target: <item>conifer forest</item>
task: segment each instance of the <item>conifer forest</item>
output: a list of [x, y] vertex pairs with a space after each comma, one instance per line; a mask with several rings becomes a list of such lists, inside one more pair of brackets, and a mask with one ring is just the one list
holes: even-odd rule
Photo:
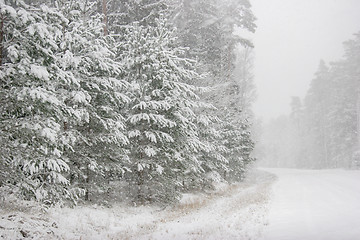
[[[123, 181], [124, 198], [139, 204], [176, 202], [181, 192], [211, 187], [211, 183], [220, 178], [230, 182], [242, 180], [247, 167], [254, 160], [250, 155], [254, 145], [249, 130], [250, 109], [242, 112], [237, 102], [247, 102], [252, 89], [244, 93], [239, 90], [243, 84], [251, 83], [251, 78], [238, 80], [234, 75], [236, 54], [246, 58], [252, 46], [251, 42], [232, 33], [235, 25], [250, 31], [255, 31], [254, 17], [247, 2], [239, 4], [234, 1], [228, 1], [218, 5], [209, 1], [186, 2], [168, 1], [76, 1], [7, 1], [1, 3], [2, 24], [1, 35], [1, 155], [2, 159], [1, 183], [6, 184], [17, 191], [25, 198], [40, 201], [50, 205], [69, 200], [75, 203], [79, 200], [103, 199], [110, 192], [112, 181]], [[230, 98], [224, 101], [218, 93], [219, 89]], [[248, 69], [239, 69], [242, 74], [250, 75]], [[243, 46], [242, 52], [237, 51], [238, 44]]]

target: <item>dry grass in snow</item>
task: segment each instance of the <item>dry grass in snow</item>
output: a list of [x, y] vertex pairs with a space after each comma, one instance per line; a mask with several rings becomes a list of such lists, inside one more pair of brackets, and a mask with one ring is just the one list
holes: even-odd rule
[[110, 208], [99, 206], [80, 206], [73, 208], [54, 208], [45, 213], [32, 205], [25, 209], [7, 206], [0, 209], [0, 238], [9, 239], [99, 239], [257, 239], [262, 233], [263, 227], [268, 223], [266, 218], [268, 210], [269, 191], [275, 177], [268, 173], [255, 170], [251, 172], [246, 180], [242, 183], [231, 185], [219, 185], [216, 191], [205, 194], [185, 194], [178, 205], [164, 209], [160, 209], [152, 207], [131, 207], [118, 205]]

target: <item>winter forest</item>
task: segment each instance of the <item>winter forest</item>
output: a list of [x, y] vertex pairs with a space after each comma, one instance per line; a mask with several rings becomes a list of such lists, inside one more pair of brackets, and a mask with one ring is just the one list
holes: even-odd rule
[[[1, 116], [2, 182], [12, 183], [11, 188], [16, 188], [27, 199], [38, 200], [50, 205], [67, 199], [75, 202], [82, 196], [86, 201], [96, 197], [103, 200], [110, 190], [112, 181], [124, 181], [124, 197], [136, 203], [171, 202], [176, 200], [180, 192], [211, 187], [211, 182], [221, 178], [231, 181], [241, 180], [248, 164], [254, 161], [250, 156], [253, 145], [249, 131], [250, 111], [248, 105], [253, 88], [245, 89], [241, 86], [251, 86], [251, 77], [245, 66], [235, 72], [236, 55], [249, 66], [251, 42], [232, 33], [236, 24], [249, 31], [255, 31], [254, 17], [247, 3], [225, 2], [220, 6], [206, 2], [127, 1], [98, 2], [84, 1], [33, 1], [27, 3], [19, 1], [1, 2], [3, 23], [2, 30]], [[237, 46], [240, 42], [244, 49], [237, 52]], [[212, 18], [206, 19], [211, 12]], [[229, 99], [222, 99], [225, 94]]]
[[[360, 111], [360, 32], [352, 32], [352, 38], [343, 40], [343, 55], [340, 59], [319, 60], [317, 71], [313, 73], [305, 94], [289, 98], [290, 113], [266, 121], [254, 111], [254, 104], [259, 96], [256, 70], [257, 46], [254, 38], [260, 25], [251, 0], [0, 0], [0, 238], [9, 239], [301, 239], [319, 239], [325, 231], [308, 232], [320, 235], [299, 235], [295, 238], [275, 235], [282, 231], [294, 234], [304, 225], [293, 223], [294, 229], [283, 226], [283, 230], [276, 229], [278, 218], [287, 209], [302, 209], [286, 198], [295, 188], [290, 181], [312, 183], [337, 180], [345, 182], [350, 210], [344, 209], [346, 220], [360, 217], [360, 194], [355, 185], [360, 179]], [[355, 239], [360, 236], [360, 231], [339, 226], [340, 232], [327, 239]], [[334, 224], [326, 216], [322, 216], [315, 227]], [[332, 187], [321, 185], [326, 194], [332, 193]], [[317, 212], [311, 205], [303, 205], [311, 212]], [[305, 194], [315, 200], [317, 194]], [[289, 220], [304, 217], [300, 213]]]
[[304, 98], [294, 96], [291, 100], [291, 113], [287, 116], [282, 116], [271, 121], [264, 127], [262, 139], [260, 141], [259, 154], [264, 156], [264, 164], [271, 166], [306, 168], [351, 168], [360, 166], [360, 53], [360, 32], [354, 34], [354, 38], [344, 42], [345, 56], [341, 59], [327, 64], [323, 59], [319, 63], [318, 68]]

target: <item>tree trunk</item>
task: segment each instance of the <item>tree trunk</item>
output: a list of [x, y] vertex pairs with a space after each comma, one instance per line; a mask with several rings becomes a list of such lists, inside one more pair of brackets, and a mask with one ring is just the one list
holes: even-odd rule
[[138, 190], [137, 197], [137, 203], [138, 203], [143, 205], [145, 201], [144, 200], [144, 188], [143, 184], [144, 182], [143, 171], [137, 171], [137, 186]]
[[3, 14], [0, 14], [0, 22], [1, 20], [0, 25], [0, 68], [2, 65], [4, 56], [3, 55], [3, 42], [4, 38], [3, 40], [4, 34], [3, 30], [4, 22], [4, 18]]
[[90, 169], [88, 165], [87, 167], [87, 178], [85, 180], [85, 201], [89, 201], [90, 200], [89, 196], [90, 180]]
[[358, 93], [357, 108], [357, 133], [358, 141], [357, 148], [358, 146], [358, 151], [360, 151], [360, 92]]
[[324, 168], [329, 167], [329, 159], [328, 146], [327, 127], [327, 122], [325, 116], [326, 116], [325, 104], [321, 106], [321, 126], [322, 144], [323, 151], [321, 152], [325, 155], [323, 156], [321, 156], [322, 161], [320, 165], [320, 168]]
[[107, 18], [107, 0], [102, 0], [102, 11], [103, 15], [104, 33], [105, 36], [108, 35], [108, 25], [107, 21], [108, 23]]

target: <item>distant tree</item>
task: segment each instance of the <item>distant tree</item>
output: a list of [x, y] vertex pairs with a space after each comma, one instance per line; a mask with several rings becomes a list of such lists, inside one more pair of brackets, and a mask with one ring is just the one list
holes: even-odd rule
[[311, 147], [314, 157], [313, 162], [320, 160], [323, 162], [319, 166], [326, 167], [350, 167], [352, 156], [356, 148], [357, 134], [356, 136], [357, 122], [357, 106], [359, 87], [359, 72], [358, 68], [359, 60], [359, 35], [357, 34], [354, 39], [344, 43], [345, 50], [345, 54], [344, 58], [331, 64], [329, 69], [321, 63], [319, 69], [305, 100], [307, 102], [305, 107], [308, 129], [312, 134], [308, 142], [314, 141]]
[[206, 66], [206, 70], [210, 72], [217, 78], [222, 78], [224, 80], [229, 77], [234, 69], [235, 53], [235, 48], [239, 43], [245, 46], [253, 46], [250, 41], [235, 34], [235, 28], [238, 27], [253, 32], [255, 31], [254, 17], [250, 9], [251, 5], [248, 1], [223, 1], [209, 0], [211, 1], [199, 0], [194, 1], [186, 0], [178, 1], [178, 5], [173, 14], [173, 21], [177, 27], [179, 32], [179, 39], [182, 45], [190, 48], [189, 55], [197, 58]]
[[294, 167], [294, 155], [292, 141], [293, 136], [291, 133], [291, 127], [290, 122], [288, 116], [280, 116], [279, 118], [273, 119], [266, 124], [263, 128], [262, 136], [259, 144], [264, 146], [264, 156], [261, 163], [268, 167]]
[[[359, 34], [355, 34], [354, 39], [344, 42], [345, 52], [343, 59], [332, 63], [328, 66], [322, 60], [304, 100], [303, 107], [299, 98], [293, 98], [292, 105], [292, 112], [288, 124], [287, 130], [289, 135], [294, 140], [289, 140], [288, 146], [293, 145], [298, 147], [291, 150], [296, 166], [300, 167], [321, 168], [348, 167], [356, 164], [351, 161], [358, 161], [358, 122], [359, 80], [360, 73], [358, 67], [360, 63], [359, 50], [360, 42]], [[272, 132], [274, 138], [278, 138], [276, 134]], [[277, 152], [284, 153], [281, 150]]]
[[331, 131], [332, 145], [331, 147], [334, 166], [342, 166], [349, 167], [351, 164], [351, 159], [356, 148], [357, 136], [357, 104], [359, 96], [359, 80], [360, 72], [358, 66], [360, 62], [360, 52], [359, 54], [360, 39], [359, 34], [355, 34], [354, 39], [344, 42], [345, 51], [345, 55], [343, 59], [332, 64], [331, 76], [333, 80], [333, 90], [331, 94], [332, 98], [332, 105], [330, 114], [331, 124]]
[[252, 104], [256, 99], [256, 89], [254, 81], [254, 76], [253, 69], [254, 65], [253, 58], [253, 53], [252, 48], [246, 47], [239, 51], [236, 57], [236, 66], [234, 72], [233, 83], [234, 81], [233, 91], [236, 91], [235, 94], [231, 94], [233, 99], [235, 98], [237, 101], [236, 103], [241, 111], [243, 116], [250, 117], [253, 115], [251, 109]]
[[311, 84], [304, 101], [306, 114], [307, 134], [310, 138], [308, 142], [311, 144], [306, 148], [310, 149], [309, 155], [310, 154], [309, 158], [310, 164], [314, 167], [324, 167], [328, 166], [329, 162], [329, 121], [328, 117], [330, 96], [329, 93], [329, 89], [331, 84], [329, 77], [329, 69], [324, 61], [320, 61], [320, 63], [314, 79], [312, 80]]
[[295, 96], [294, 95], [291, 99], [291, 103], [290, 104], [291, 108], [291, 112], [290, 116], [292, 120], [292, 122], [293, 120], [297, 129], [300, 129], [300, 127], [302, 119], [303, 112], [302, 102], [300, 98], [301, 97]]

